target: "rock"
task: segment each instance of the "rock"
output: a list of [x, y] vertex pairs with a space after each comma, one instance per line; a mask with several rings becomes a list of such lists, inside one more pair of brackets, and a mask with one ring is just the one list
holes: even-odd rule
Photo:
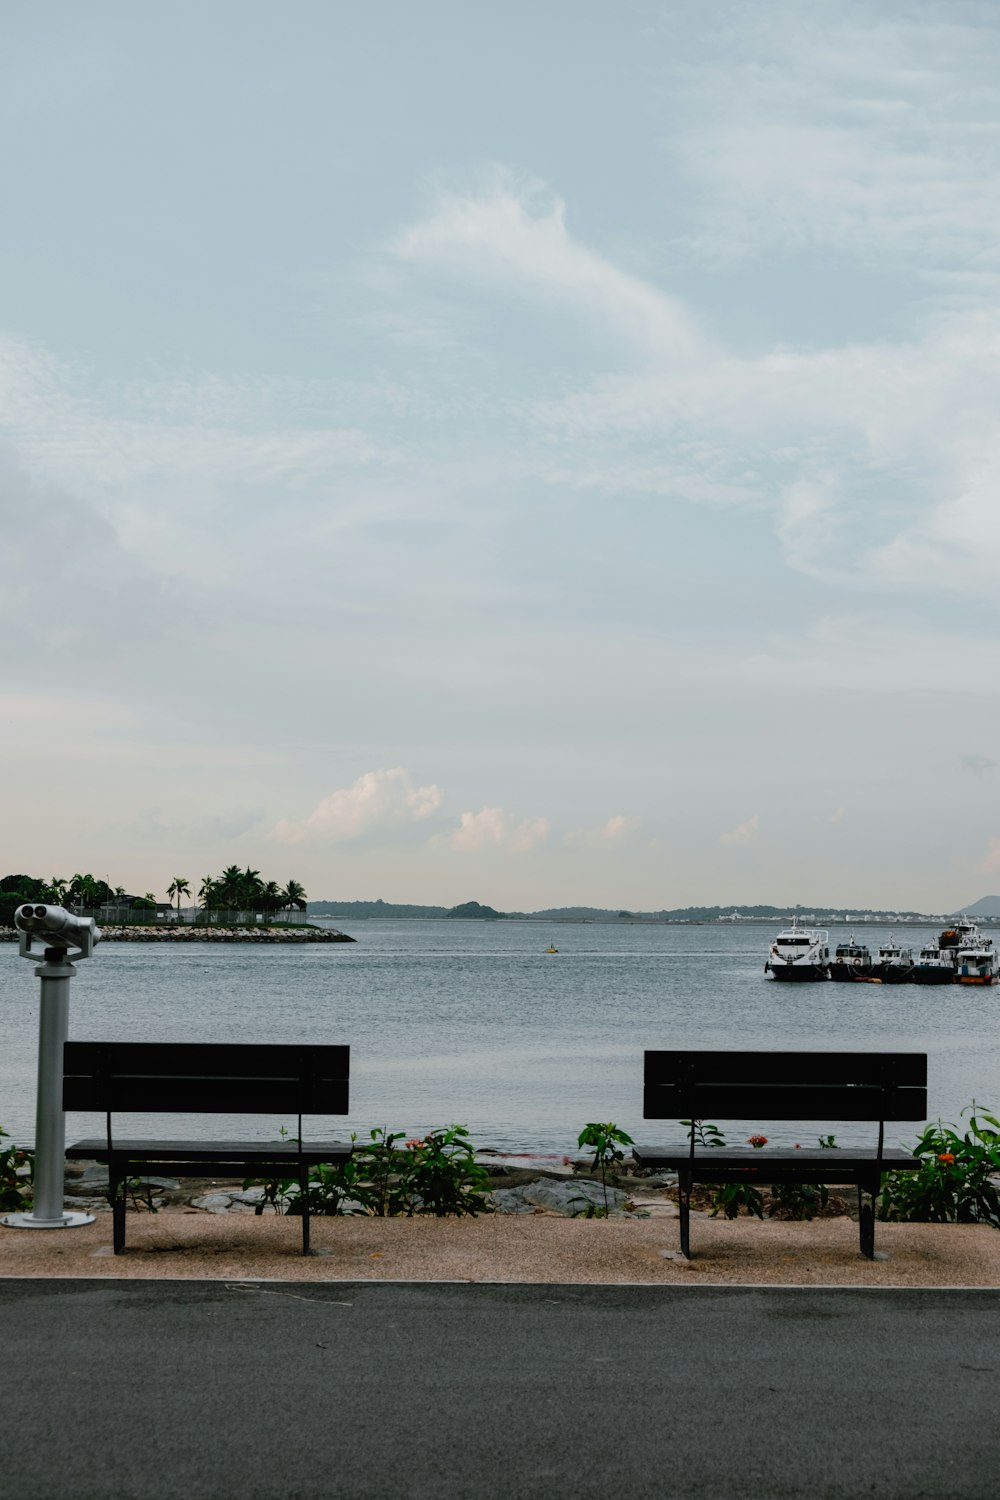
[[[559, 1183], [544, 1179], [525, 1188], [525, 1198], [531, 1203], [571, 1215], [585, 1211], [589, 1204], [603, 1208], [604, 1202], [604, 1192], [600, 1184], [586, 1180], [573, 1180]], [[607, 1200], [610, 1212], [622, 1212], [627, 1201], [627, 1194], [620, 1190], [609, 1187], [607, 1191]]]
[[195, 1208], [218, 1214], [231, 1212], [233, 1193], [220, 1191], [206, 1194], [192, 1199], [190, 1204]]
[[255, 1207], [265, 1195], [265, 1186], [259, 1185], [237, 1192], [233, 1192], [228, 1195], [232, 1202]]
[[527, 1214], [533, 1212], [533, 1206], [526, 1201], [521, 1188], [499, 1188], [492, 1191], [491, 1198], [495, 1212], [503, 1214]]
[[[604, 1193], [600, 1184], [587, 1180], [555, 1180], [551, 1178], [540, 1178], [514, 1188], [494, 1190], [492, 1197], [499, 1213], [524, 1213], [539, 1208], [563, 1214], [571, 1217], [587, 1211], [589, 1204], [604, 1209]], [[628, 1200], [626, 1193], [609, 1187], [607, 1193], [609, 1212], [622, 1213]]]

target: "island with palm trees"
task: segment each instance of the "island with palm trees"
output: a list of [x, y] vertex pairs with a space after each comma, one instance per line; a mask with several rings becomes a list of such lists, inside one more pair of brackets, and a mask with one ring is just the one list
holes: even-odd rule
[[296, 880], [264, 880], [258, 870], [231, 865], [216, 876], [202, 876], [195, 905], [182, 906], [182, 898], [191, 896], [191, 882], [186, 876], [174, 875], [167, 889], [168, 902], [159, 902], [151, 891], [137, 897], [88, 873], [47, 879], [21, 874], [0, 877], [0, 938], [14, 938], [13, 913], [19, 905], [29, 902], [49, 902], [97, 919], [104, 940], [306, 942], [354, 942], [353, 938], [335, 929], [315, 927], [303, 920], [307, 907], [305, 888]]

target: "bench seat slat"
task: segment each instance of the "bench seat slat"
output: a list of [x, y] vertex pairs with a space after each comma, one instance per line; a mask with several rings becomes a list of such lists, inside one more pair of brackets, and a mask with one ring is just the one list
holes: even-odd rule
[[[92, 1138], [76, 1142], [66, 1150], [66, 1158], [101, 1161], [111, 1156], [157, 1160], [170, 1158], [187, 1163], [214, 1162], [222, 1159], [244, 1161], [272, 1160], [276, 1162], [293, 1163], [299, 1159], [299, 1150], [295, 1142], [224, 1141], [194, 1142], [123, 1139], [114, 1141], [110, 1153], [105, 1138]], [[301, 1155], [309, 1163], [346, 1159], [354, 1151], [352, 1142], [337, 1141], [331, 1142], [304, 1142]]]
[[875, 1148], [800, 1149], [769, 1146], [760, 1150], [749, 1148], [697, 1148], [692, 1158], [689, 1146], [680, 1144], [674, 1147], [649, 1147], [637, 1145], [632, 1149], [636, 1159], [643, 1167], [670, 1165], [674, 1167], [716, 1165], [756, 1166], [810, 1164], [835, 1168], [855, 1163], [863, 1165], [879, 1160], [894, 1165], [901, 1162], [911, 1164], [918, 1160], [909, 1151], [888, 1149], [879, 1154]]

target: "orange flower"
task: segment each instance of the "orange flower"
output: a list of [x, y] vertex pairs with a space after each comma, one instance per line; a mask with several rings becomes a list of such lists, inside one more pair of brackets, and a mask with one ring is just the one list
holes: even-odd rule
[[954, 1164], [955, 1159], [954, 1153], [946, 1152], [938, 1155], [938, 1160], [948, 1165]]
[[418, 1138], [411, 1138], [404, 1142], [405, 1148], [413, 1150], [425, 1146], [425, 1140]]
[[755, 1149], [759, 1149], [766, 1145], [768, 1141], [767, 1137], [763, 1135], [753, 1135], [748, 1138], [748, 1143], [752, 1145]]

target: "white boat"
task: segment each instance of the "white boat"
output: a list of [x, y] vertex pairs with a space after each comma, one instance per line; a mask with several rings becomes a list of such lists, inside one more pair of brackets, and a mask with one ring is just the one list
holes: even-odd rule
[[876, 962], [873, 967], [873, 974], [885, 983], [895, 983], [907, 981], [912, 978], [915, 967], [911, 949], [898, 945], [891, 934], [887, 941], [881, 945]]
[[938, 941], [941, 950], [949, 950], [953, 960], [959, 949], [975, 946], [981, 936], [977, 923], [963, 914], [950, 922], [940, 935]]
[[799, 928], [797, 918], [793, 918], [791, 927], [779, 932], [771, 946], [765, 969], [774, 979], [782, 981], [808, 981], [829, 979], [830, 954], [827, 930]]
[[910, 976], [913, 982], [920, 984], [952, 984], [955, 978], [955, 966], [951, 950], [941, 948], [936, 941], [931, 940], [923, 946]]
[[995, 985], [1000, 977], [1000, 968], [992, 939], [978, 935], [975, 941], [958, 949], [955, 962], [955, 979], [961, 984]]

